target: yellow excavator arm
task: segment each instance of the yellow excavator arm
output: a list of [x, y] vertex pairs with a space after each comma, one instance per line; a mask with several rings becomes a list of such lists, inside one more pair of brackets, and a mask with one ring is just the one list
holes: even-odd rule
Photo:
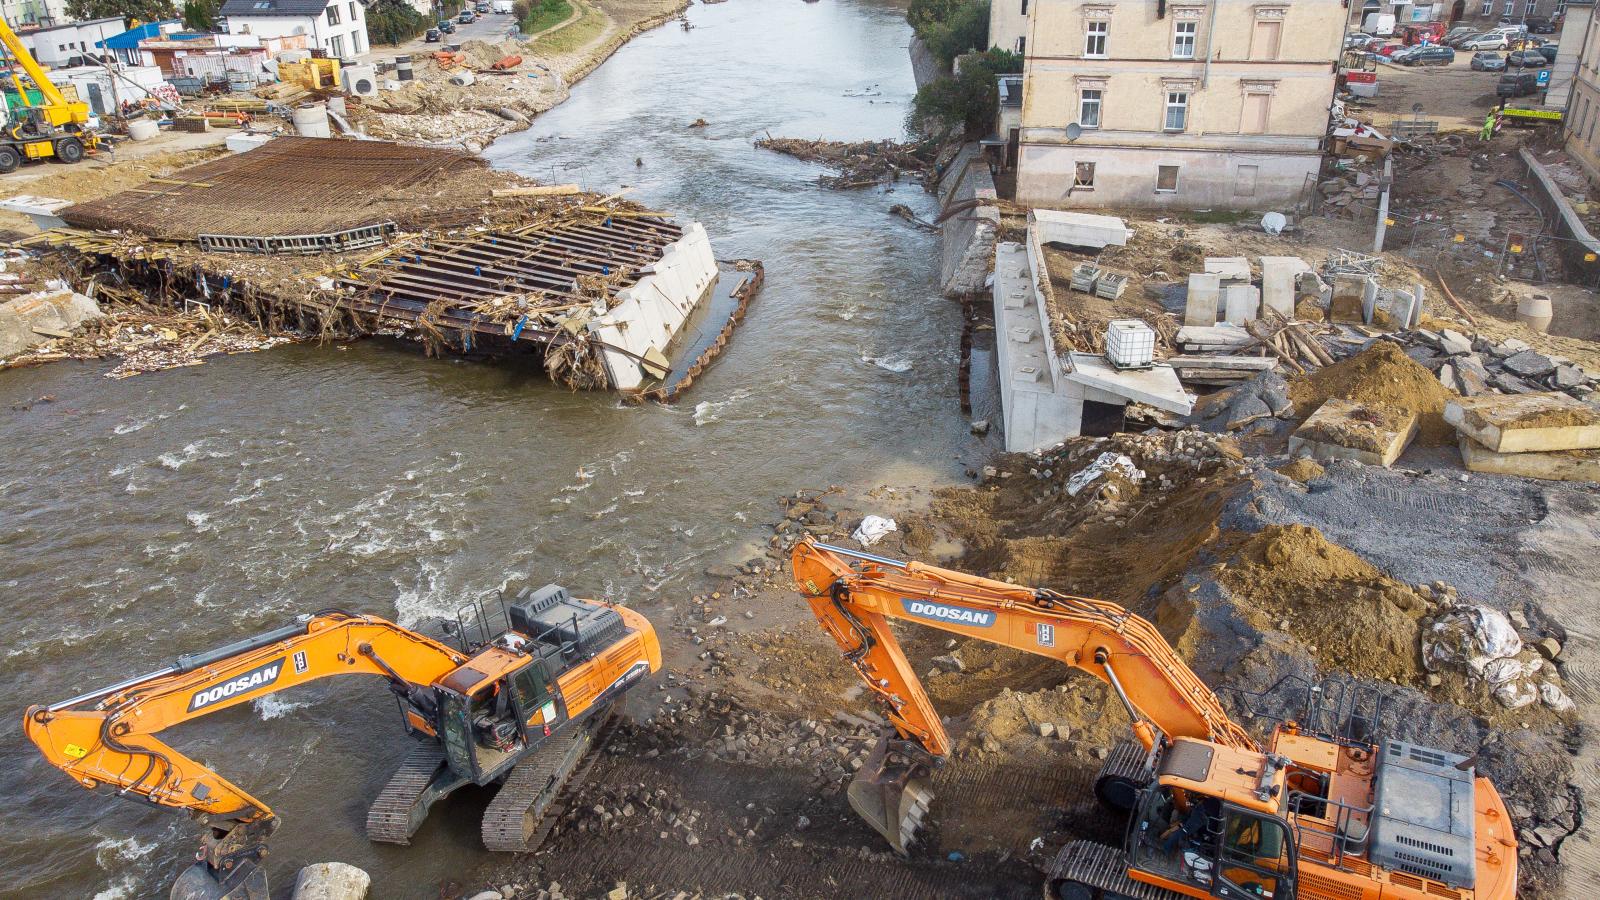
[[326, 677], [360, 674], [386, 677], [401, 694], [416, 691], [459, 666], [467, 658], [451, 648], [380, 618], [330, 612], [202, 654], [183, 657], [164, 669], [50, 706], [34, 706], [25, 713], [24, 730], [48, 761], [89, 789], [102, 785], [166, 806], [248, 822], [272, 818], [269, 807], [214, 771], [175, 750], [155, 736], [171, 726]]
[[879, 700], [899, 738], [879, 743], [850, 787], [849, 799], [858, 812], [903, 853], [913, 838], [931, 797], [920, 779], [950, 751], [950, 742], [939, 716], [889, 626], [888, 619], [906, 620], [1054, 659], [1095, 676], [1111, 686], [1132, 716], [1134, 733], [1147, 750], [1184, 736], [1252, 752], [1258, 745], [1243, 728], [1233, 722], [1212, 690], [1183, 662], [1151, 623], [1112, 603], [1019, 586], [914, 562], [904, 562], [806, 540], [794, 546], [791, 562], [796, 584], [817, 618]]

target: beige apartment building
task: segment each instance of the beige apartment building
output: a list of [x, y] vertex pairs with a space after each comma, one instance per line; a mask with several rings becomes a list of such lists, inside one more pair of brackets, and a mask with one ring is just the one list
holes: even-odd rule
[[[1348, 12], [1341, 0], [1138, 0], [1134, 2], [1059, 0], [993, 0], [991, 34], [1009, 35], [1025, 52], [1020, 125], [1007, 128], [1007, 159], [1017, 161], [1016, 200], [1027, 204], [1060, 207], [1140, 207], [1270, 209], [1291, 205], [1318, 173]], [[1024, 33], [1015, 35], [1020, 16]]]

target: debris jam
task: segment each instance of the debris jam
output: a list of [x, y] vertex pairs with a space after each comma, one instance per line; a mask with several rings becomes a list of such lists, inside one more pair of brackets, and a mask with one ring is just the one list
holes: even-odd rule
[[818, 176], [819, 185], [835, 189], [860, 189], [905, 178], [924, 179], [931, 174], [938, 145], [930, 142], [903, 144], [889, 140], [852, 142], [769, 137], [756, 140], [755, 146], [807, 161], [821, 163], [838, 174]]

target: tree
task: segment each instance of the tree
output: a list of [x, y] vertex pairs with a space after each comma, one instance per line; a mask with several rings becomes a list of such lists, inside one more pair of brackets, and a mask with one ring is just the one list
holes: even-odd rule
[[430, 19], [417, 11], [403, 0], [376, 0], [367, 8], [366, 19], [369, 42], [374, 45], [399, 45], [423, 33], [430, 25]]
[[184, 27], [189, 31], [208, 32], [215, 28], [215, 21], [220, 9], [220, 3], [216, 0], [186, 0], [182, 9], [182, 16]]
[[172, 0], [67, 0], [66, 11], [69, 17], [78, 20], [117, 17], [127, 20], [135, 19], [144, 24], [177, 17], [177, 11]]
[[988, 28], [990, 9], [989, 0], [969, 0], [953, 8], [945, 20], [927, 25], [922, 34], [922, 39], [929, 50], [942, 65], [949, 67], [957, 56], [972, 50], [986, 50], [989, 46]]
[[907, 10], [907, 21], [920, 33], [921, 29], [928, 24], [939, 23], [946, 21], [955, 8], [965, 0], [911, 0]]
[[983, 137], [993, 129], [998, 110], [998, 89], [995, 76], [1022, 72], [1022, 58], [1017, 54], [997, 48], [979, 53], [975, 52], [960, 56], [957, 74], [936, 79], [918, 91], [907, 119], [907, 130], [919, 138], [929, 139], [942, 137], [955, 130], [968, 139]]

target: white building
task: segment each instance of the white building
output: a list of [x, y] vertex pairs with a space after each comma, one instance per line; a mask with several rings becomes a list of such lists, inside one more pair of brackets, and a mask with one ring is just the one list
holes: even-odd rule
[[369, 51], [364, 4], [359, 0], [226, 0], [220, 12], [229, 34], [251, 34], [266, 38], [306, 34], [310, 48], [324, 50], [328, 56], [336, 58], [354, 57]]
[[53, 68], [61, 67], [74, 57], [97, 56], [108, 51], [97, 49], [98, 43], [127, 31], [123, 19], [118, 16], [18, 31], [18, 38], [40, 64]]
[[71, 17], [65, 12], [66, 0], [0, 0], [0, 13], [13, 28], [19, 31], [26, 28], [37, 26], [50, 26], [69, 21]]

